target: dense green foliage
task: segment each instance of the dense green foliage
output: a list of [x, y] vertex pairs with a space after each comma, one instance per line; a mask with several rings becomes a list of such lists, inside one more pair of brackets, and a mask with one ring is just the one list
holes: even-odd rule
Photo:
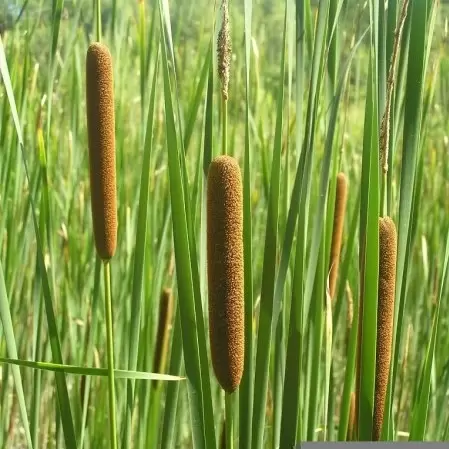
[[[28, 1], [18, 21], [20, 5], [13, 0], [0, 18], [2, 32], [0, 53], [0, 446], [7, 448], [32, 447], [109, 448], [107, 347], [102, 266], [96, 255], [92, 231], [87, 140], [85, 66], [86, 50], [102, 29], [102, 40], [110, 49], [114, 64], [118, 221], [118, 245], [111, 266], [118, 441], [121, 448], [211, 448], [219, 445], [225, 416], [224, 395], [215, 378], [210, 360], [207, 308], [206, 199], [207, 171], [210, 160], [225, 151], [238, 160], [243, 178], [245, 294], [245, 369], [239, 390], [226, 405], [234, 409], [233, 448], [287, 448], [301, 440], [346, 440], [352, 391], [359, 390], [358, 439], [371, 440], [374, 400], [379, 256], [378, 217], [391, 216], [398, 231], [395, 310], [390, 379], [383, 425], [384, 440], [449, 440], [449, 310], [447, 281], [449, 256], [449, 61], [446, 5], [437, 0], [410, 0], [406, 17], [400, 0], [285, 0], [230, 0], [230, 18], [232, 45], [229, 97], [225, 110], [217, 74], [216, 39], [221, 22], [220, 2], [152, 0], [144, 2], [102, 1], [72, 0]], [[350, 180], [336, 293], [332, 301], [327, 292], [337, 173], [343, 171]], [[171, 375], [151, 388], [160, 293], [166, 287], [173, 288], [175, 306], [165, 373]], [[382, 124], [387, 116], [388, 172], [384, 174]], [[389, 85], [389, 70], [401, 21], [404, 25]], [[348, 329], [348, 299], [354, 302], [354, 322]]]

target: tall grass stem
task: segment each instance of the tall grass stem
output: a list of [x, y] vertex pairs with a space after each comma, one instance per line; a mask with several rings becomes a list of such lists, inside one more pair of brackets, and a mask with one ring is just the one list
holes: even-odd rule
[[102, 32], [101, 13], [101, 0], [96, 0], [96, 38], [97, 42], [101, 42]]
[[222, 154], [226, 155], [227, 153], [227, 103], [228, 103], [226, 98], [222, 94], [222, 147]]
[[115, 387], [114, 362], [113, 330], [112, 321], [112, 306], [111, 285], [110, 262], [108, 261], [104, 263], [104, 276], [105, 298], [105, 307], [106, 329], [107, 340], [108, 378], [109, 400], [109, 412], [111, 449], [117, 449], [116, 428], [116, 410]]
[[233, 440], [233, 394], [225, 393], [225, 421], [226, 443], [226, 449], [234, 449]]

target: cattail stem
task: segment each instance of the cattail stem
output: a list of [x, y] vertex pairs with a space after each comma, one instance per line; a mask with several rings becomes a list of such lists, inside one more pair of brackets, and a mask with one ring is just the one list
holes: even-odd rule
[[225, 415], [226, 437], [226, 449], [233, 449], [233, 394], [225, 393]]
[[116, 410], [115, 387], [114, 360], [113, 332], [112, 319], [112, 308], [111, 287], [110, 264], [108, 260], [104, 264], [104, 276], [105, 298], [106, 335], [107, 337], [107, 361], [108, 379], [109, 401], [110, 440], [111, 446], [112, 449], [117, 449], [116, 428]]
[[96, 38], [97, 42], [101, 42], [102, 32], [101, 13], [101, 0], [96, 0]]
[[387, 172], [383, 172], [382, 175], [381, 190], [381, 194], [380, 198], [381, 202], [380, 207], [380, 211], [382, 215], [387, 215], [388, 213], [387, 183]]
[[227, 100], [223, 94], [222, 97], [222, 154], [226, 155], [227, 153], [227, 104]]

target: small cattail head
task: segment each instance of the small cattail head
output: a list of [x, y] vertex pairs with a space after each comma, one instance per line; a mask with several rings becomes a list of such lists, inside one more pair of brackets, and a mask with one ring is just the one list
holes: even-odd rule
[[217, 55], [218, 73], [222, 86], [222, 96], [226, 101], [228, 98], [228, 93], [230, 73], [230, 67], [232, 50], [230, 33], [229, 18], [229, 9], [228, 0], [222, 0], [222, 25], [219, 31], [217, 43]]
[[334, 214], [333, 230], [331, 248], [330, 266], [329, 269], [329, 292], [332, 299], [334, 299], [336, 285], [339, 265], [342, 238], [347, 198], [347, 179], [344, 173], [340, 172], [337, 176], [336, 192]]
[[92, 212], [95, 242], [98, 254], [104, 260], [109, 260], [115, 253], [117, 238], [117, 210], [116, 187], [115, 148], [115, 127], [112, 59], [109, 50], [105, 45], [98, 43], [93, 43], [88, 48], [86, 60], [86, 85], [87, 125], [88, 135]]
[[[167, 358], [169, 335], [173, 312], [173, 299], [172, 290], [166, 287], [162, 292], [160, 300], [159, 317], [157, 335], [153, 365], [153, 372], [157, 373], [161, 373], [165, 370], [165, 366]], [[152, 384], [154, 387], [158, 387], [158, 382], [154, 380]]]
[[382, 427], [386, 394], [387, 390], [391, 357], [391, 350], [393, 330], [396, 267], [397, 247], [397, 236], [395, 224], [390, 217], [379, 218], [379, 270], [378, 293], [377, 330], [376, 371], [375, 394], [373, 424], [373, 440], [378, 441], [381, 436]]
[[212, 362], [217, 380], [226, 392], [231, 393], [238, 387], [243, 373], [244, 351], [244, 311], [243, 266], [243, 225], [242, 184], [240, 170], [236, 160], [229, 156], [219, 156], [211, 162], [208, 173], [207, 198], [207, 247], [209, 302], [209, 327]]

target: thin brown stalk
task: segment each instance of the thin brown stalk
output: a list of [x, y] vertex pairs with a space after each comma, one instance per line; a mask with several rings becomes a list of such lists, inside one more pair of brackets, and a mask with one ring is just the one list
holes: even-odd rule
[[384, 112], [381, 123], [380, 136], [380, 148], [381, 166], [385, 176], [388, 171], [388, 158], [389, 146], [390, 132], [391, 112], [392, 98], [395, 81], [395, 69], [399, 51], [404, 26], [407, 15], [409, 0], [404, 0], [403, 2], [398, 24], [395, 31], [395, 36], [392, 55], [390, 63], [387, 81], [387, 99]]

